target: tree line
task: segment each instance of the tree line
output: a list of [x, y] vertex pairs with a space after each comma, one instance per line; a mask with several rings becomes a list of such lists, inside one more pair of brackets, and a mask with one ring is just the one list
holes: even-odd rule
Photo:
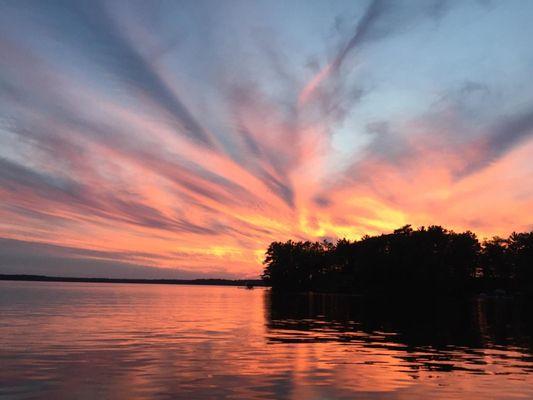
[[273, 242], [269, 246], [265, 256], [262, 278], [276, 290], [340, 292], [362, 294], [396, 293], [401, 292], [406, 294], [427, 293], [451, 294], [493, 292], [524, 292], [533, 293], [533, 232], [513, 233], [507, 238], [496, 237], [480, 242], [474, 233], [469, 231], [458, 233], [439, 226], [421, 227], [415, 230], [409, 224], [391, 233], [374, 236], [366, 236], [354, 241], [342, 239], [334, 243], [327, 241], [318, 242], [302, 241]]

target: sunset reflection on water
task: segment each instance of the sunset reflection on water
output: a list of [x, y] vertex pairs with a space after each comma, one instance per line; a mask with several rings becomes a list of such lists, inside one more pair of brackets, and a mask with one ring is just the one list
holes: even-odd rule
[[0, 282], [0, 398], [56, 398], [68, 399], [91, 398], [124, 399], [161, 398], [241, 398], [334, 399], [357, 398], [398, 399], [484, 399], [533, 398], [532, 322], [526, 305], [511, 299], [479, 299], [444, 305], [427, 302], [414, 308], [396, 302], [370, 301], [348, 296], [318, 295], [274, 295], [265, 289], [248, 290], [232, 287], [147, 285]]

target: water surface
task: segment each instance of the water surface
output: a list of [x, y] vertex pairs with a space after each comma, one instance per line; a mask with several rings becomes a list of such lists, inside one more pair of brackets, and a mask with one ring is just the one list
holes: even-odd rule
[[233, 287], [22, 282], [0, 282], [0, 399], [272, 399], [529, 399], [533, 398], [532, 322], [528, 306], [517, 300], [487, 298], [444, 303], [429, 301], [407, 304], [395, 301], [373, 301], [347, 296], [321, 295], [273, 295], [266, 289], [247, 290]]

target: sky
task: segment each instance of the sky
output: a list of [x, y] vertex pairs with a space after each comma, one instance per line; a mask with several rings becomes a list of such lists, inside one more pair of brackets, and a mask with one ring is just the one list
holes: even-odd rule
[[0, 272], [69, 276], [155, 278], [249, 278], [260, 276], [265, 249], [271, 241], [354, 238], [387, 232], [407, 224], [415, 226], [438, 224], [457, 231], [472, 230], [480, 239], [533, 229], [533, 2], [506, 0], [237, 1], [47, 1], [0, 1]]

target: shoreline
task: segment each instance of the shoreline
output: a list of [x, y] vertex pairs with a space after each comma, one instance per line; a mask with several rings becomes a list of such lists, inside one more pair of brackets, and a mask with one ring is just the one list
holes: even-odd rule
[[17, 274], [0, 274], [0, 281], [20, 281], [43, 282], [61, 282], [84, 283], [109, 283], [114, 284], [118, 283], [133, 284], [157, 284], [180, 285], [196, 285], [219, 286], [245, 286], [249, 285], [261, 287], [268, 287], [262, 280], [246, 279], [236, 279], [236, 280], [212, 278], [198, 279], [125, 279], [120, 278], [82, 277], [64, 277], [37, 275]]

